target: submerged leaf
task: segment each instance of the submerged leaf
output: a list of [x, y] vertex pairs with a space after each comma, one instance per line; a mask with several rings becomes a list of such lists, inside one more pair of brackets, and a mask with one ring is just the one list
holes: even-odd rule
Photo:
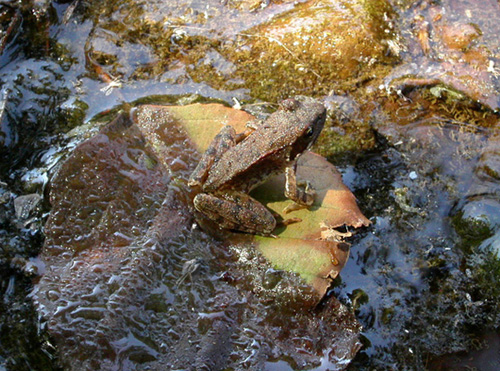
[[[32, 298], [56, 345], [61, 363], [68, 370], [148, 368], [154, 369], [179, 368], [192, 363], [197, 369], [208, 362], [228, 368], [241, 367], [241, 360], [252, 358], [249, 369], [263, 369], [270, 359], [290, 358], [293, 364], [303, 364], [310, 368], [327, 356], [334, 368], [339, 368], [359, 350], [359, 325], [352, 313], [331, 296], [320, 309], [308, 311], [321, 297], [319, 282], [326, 282], [334, 266], [339, 270], [347, 257], [347, 245], [319, 239], [320, 227], [310, 217], [281, 231], [279, 239], [261, 238], [245, 234], [228, 233], [230, 245], [217, 243], [193, 226], [189, 203], [193, 195], [185, 184], [200, 155], [196, 143], [209, 142], [222, 123], [230, 123], [238, 116], [242, 125], [250, 115], [218, 105], [197, 105], [184, 108], [144, 106], [137, 109], [134, 122], [124, 115], [102, 128], [98, 134], [77, 146], [51, 181], [51, 213], [45, 227], [47, 237], [40, 259], [46, 271], [34, 288]], [[329, 197], [319, 181], [329, 177], [317, 176], [314, 182], [320, 196], [311, 214], [316, 215]], [[179, 111], [189, 111], [192, 127], [179, 125]], [[305, 353], [295, 352], [305, 340], [314, 351]], [[264, 256], [276, 267], [300, 273], [304, 278], [271, 268]], [[274, 202], [284, 202], [272, 187], [270, 205]], [[255, 341], [260, 342], [258, 351], [249, 346]], [[206, 116], [213, 121], [207, 125]]]

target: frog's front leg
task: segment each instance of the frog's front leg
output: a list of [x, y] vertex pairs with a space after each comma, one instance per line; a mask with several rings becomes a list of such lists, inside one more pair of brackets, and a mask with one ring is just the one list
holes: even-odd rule
[[285, 192], [285, 196], [296, 203], [288, 206], [284, 210], [285, 213], [303, 208], [312, 205], [315, 199], [316, 192], [314, 190], [310, 185], [309, 182], [306, 182], [305, 188], [300, 187], [297, 182], [296, 175], [296, 170], [297, 162], [295, 161], [291, 165], [287, 167], [285, 173], [286, 177]]
[[233, 191], [217, 194], [199, 193], [194, 200], [194, 207], [201, 213], [218, 224], [221, 228], [240, 231], [253, 234], [258, 234], [266, 236], [272, 236], [272, 233], [276, 226], [276, 220], [271, 212], [262, 204], [245, 193]]
[[237, 134], [236, 139], [236, 143], [239, 143], [255, 131], [259, 129], [260, 128], [264, 127], [264, 125], [262, 121], [256, 119], [250, 121], [246, 123], [246, 127], [245, 131], [239, 134]]
[[197, 186], [201, 186], [205, 181], [211, 168], [216, 160], [220, 158], [229, 148], [234, 147], [237, 142], [237, 136], [233, 127], [229, 125], [225, 125], [215, 137], [201, 158], [197, 166], [191, 175], [188, 181], [188, 185], [191, 187]]

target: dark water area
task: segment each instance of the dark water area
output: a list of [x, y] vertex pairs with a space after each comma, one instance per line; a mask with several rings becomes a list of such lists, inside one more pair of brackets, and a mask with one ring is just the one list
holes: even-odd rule
[[[498, 130], [500, 46], [495, 15], [500, 14], [497, 1], [321, 1], [149, 2], [148, 1], [0, 1], [0, 370], [121, 369], [167, 369], [382, 370], [497, 370], [500, 362], [500, 288], [500, 137]], [[141, 103], [184, 105], [197, 102], [218, 102], [245, 109], [259, 117], [265, 117], [277, 101], [295, 94], [311, 95], [325, 102], [329, 112], [328, 122], [315, 149], [338, 167], [363, 212], [374, 223], [351, 238], [350, 258], [319, 306], [303, 310], [300, 299], [310, 290], [296, 277], [273, 269], [249, 246], [245, 249], [226, 247], [194, 227], [180, 188], [196, 156], [171, 135], [178, 155], [178, 173], [159, 171], [153, 155], [132, 140], [130, 156], [98, 163], [104, 171], [137, 167], [148, 174], [140, 191], [121, 183], [122, 193], [139, 204], [109, 218], [109, 229], [93, 230], [92, 239], [82, 239], [82, 255], [50, 251], [44, 228], [54, 201], [54, 178], [82, 141], [102, 135], [106, 123]], [[80, 187], [99, 186], [97, 166], [90, 157], [82, 166], [74, 162], [73, 174]], [[80, 215], [64, 224], [67, 238], [85, 236], [88, 218]], [[86, 197], [106, 198], [105, 190], [90, 191]], [[124, 334], [119, 342], [106, 338], [113, 331]], [[154, 219], [151, 210], [164, 210], [164, 219]], [[162, 226], [175, 220], [176, 230], [163, 231]], [[61, 194], [71, 197], [73, 190], [68, 186]], [[127, 233], [139, 236], [132, 244]], [[117, 311], [104, 313], [107, 304]]]

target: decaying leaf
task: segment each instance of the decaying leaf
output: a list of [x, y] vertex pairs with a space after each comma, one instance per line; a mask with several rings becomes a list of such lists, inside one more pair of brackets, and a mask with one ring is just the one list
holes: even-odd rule
[[279, 176], [255, 191], [255, 196], [259, 199], [267, 201], [267, 206], [275, 212], [281, 214], [283, 218], [291, 216], [299, 218], [303, 221], [288, 226], [278, 234], [278, 239], [272, 239], [261, 237], [256, 237], [259, 248], [266, 257], [275, 264], [277, 268], [289, 270], [299, 273], [304, 279], [315, 287], [318, 292], [324, 293], [330, 284], [332, 279], [336, 277], [344, 266], [349, 256], [349, 244], [342, 240], [351, 232], [342, 232], [335, 229], [339, 227], [356, 228], [371, 224], [361, 213], [356, 203], [354, 196], [342, 182], [341, 175], [337, 169], [322, 157], [308, 151], [299, 159], [298, 174], [299, 179], [308, 179], [317, 193], [316, 200], [312, 207], [295, 211], [288, 214], [282, 214], [282, 210], [292, 202], [284, 198], [283, 192], [285, 180], [283, 176]]

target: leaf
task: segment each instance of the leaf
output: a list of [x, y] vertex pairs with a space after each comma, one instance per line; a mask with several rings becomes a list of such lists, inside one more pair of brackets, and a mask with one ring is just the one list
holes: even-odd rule
[[[125, 113], [106, 125], [93, 137], [79, 144], [62, 164], [50, 182], [51, 213], [45, 226], [46, 238], [40, 259], [46, 270], [33, 289], [33, 301], [58, 349], [58, 358], [65, 369], [104, 369], [133, 367], [159, 369], [168, 365], [174, 368], [218, 358], [227, 338], [236, 349], [250, 339], [245, 329], [251, 328], [262, 345], [255, 357], [258, 370], [267, 362], [271, 349], [274, 360], [292, 356], [293, 363], [319, 364], [323, 358], [334, 354], [343, 364], [358, 351], [360, 326], [352, 314], [333, 297], [329, 297], [320, 311], [307, 311], [321, 299], [318, 283], [330, 281], [316, 278], [322, 268], [326, 273], [331, 267], [331, 248], [346, 246], [318, 240], [305, 241], [298, 237], [270, 239], [244, 234], [228, 233], [231, 246], [214, 242], [207, 235], [192, 227], [193, 217], [189, 209], [190, 192], [185, 183], [200, 156], [196, 143], [208, 142], [221, 125], [243, 115], [241, 122], [248, 120], [247, 114], [220, 106], [195, 105], [187, 108], [143, 106], [134, 112], [135, 124]], [[271, 269], [263, 263], [265, 254], [275, 266], [301, 272], [304, 278]], [[273, 199], [267, 203], [283, 202], [280, 187], [265, 193]], [[302, 354], [295, 351], [304, 340], [316, 351]], [[177, 117], [185, 110], [190, 114], [188, 122], [192, 127], [180, 125]], [[309, 218], [280, 232], [280, 236], [307, 225]], [[241, 363], [241, 358], [228, 361], [228, 368]], [[257, 253], [253, 246], [258, 247], [264, 254]]]
[[[277, 238], [254, 236], [242, 239], [240, 234], [229, 235], [229, 242], [235, 244], [247, 243], [252, 239], [260, 251], [272, 264], [277, 269], [286, 270], [297, 273], [322, 296], [326, 291], [331, 282], [339, 273], [348, 259], [350, 245], [342, 240], [344, 236], [334, 228], [344, 226], [355, 228], [369, 225], [370, 221], [362, 215], [351, 192], [342, 182], [341, 176], [335, 167], [322, 157], [311, 152], [307, 152], [300, 157], [298, 165], [298, 180], [308, 180], [317, 193], [316, 201], [310, 208], [283, 214], [282, 210], [292, 202], [284, 197], [284, 176], [280, 175], [271, 179], [251, 194], [284, 219], [297, 217], [303, 221], [276, 230]], [[160, 116], [165, 118], [165, 126], [172, 125], [173, 120], [184, 128], [191, 142], [200, 153], [204, 151], [215, 136], [224, 125], [232, 125], [238, 133], [244, 131], [246, 123], [255, 118], [247, 113], [217, 104], [192, 104], [194, 105], [169, 107], [151, 106], [140, 107], [138, 117]], [[161, 132], [168, 132], [167, 128], [158, 128], [152, 133], [147, 120], [136, 119], [136, 123], [141, 129], [146, 137], [155, 143], [160, 158], [166, 149], [157, 144], [162, 141], [154, 136]]]
[[256, 191], [254, 195], [258, 199], [267, 201], [266, 205], [284, 218], [293, 216], [303, 220], [288, 226], [278, 234], [279, 239], [275, 240], [258, 236], [259, 248], [266, 257], [275, 264], [277, 268], [289, 270], [299, 273], [306, 281], [314, 286], [318, 292], [324, 293], [330, 284], [331, 280], [335, 278], [344, 266], [349, 256], [349, 244], [342, 241], [342, 233], [334, 229], [346, 225], [355, 228], [370, 225], [369, 220], [364, 217], [357, 206], [354, 196], [342, 182], [341, 175], [334, 166], [322, 157], [311, 152], [307, 152], [301, 156], [298, 166], [298, 179], [308, 180], [317, 193], [316, 200], [312, 207], [283, 215], [282, 210], [293, 202], [284, 198], [283, 193], [285, 182], [284, 176], [276, 177]]
[[45, 227], [46, 239], [43, 252], [55, 255], [69, 250], [75, 252], [91, 249], [96, 250], [103, 246], [128, 244], [147, 230], [150, 220], [154, 218], [164, 199], [170, 179], [164, 168], [159, 164], [153, 151], [144, 145], [144, 141], [138, 128], [130, 123], [126, 115], [122, 115], [106, 126], [94, 137], [81, 143], [59, 169], [57, 174], [51, 181], [50, 200], [52, 209]]

